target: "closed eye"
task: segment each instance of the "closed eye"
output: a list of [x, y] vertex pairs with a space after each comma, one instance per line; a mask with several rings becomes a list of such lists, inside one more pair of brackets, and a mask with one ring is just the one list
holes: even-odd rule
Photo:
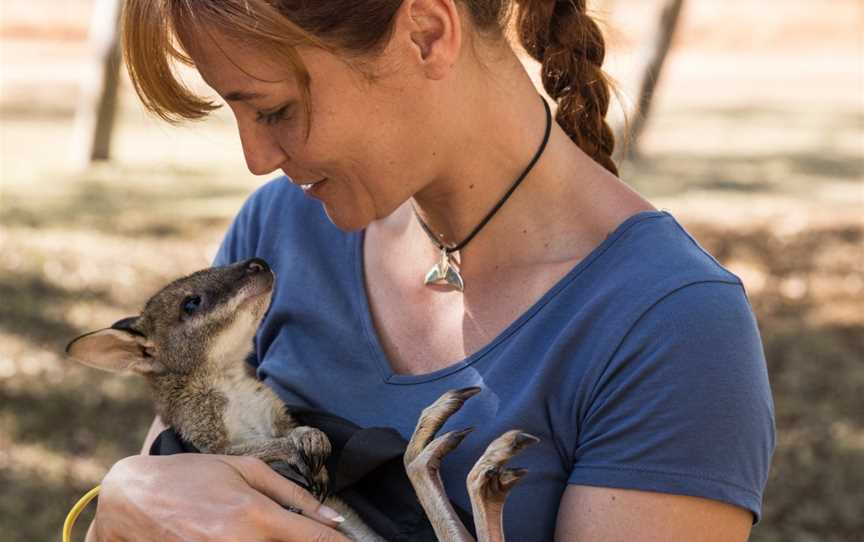
[[262, 123], [269, 126], [274, 125], [288, 118], [286, 114], [291, 107], [291, 104], [287, 104], [271, 112], [258, 112], [256, 116], [256, 122]]

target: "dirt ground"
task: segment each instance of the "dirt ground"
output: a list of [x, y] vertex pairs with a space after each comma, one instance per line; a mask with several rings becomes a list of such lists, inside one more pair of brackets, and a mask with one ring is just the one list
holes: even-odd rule
[[[857, 0], [837, 0], [815, 7], [811, 0], [775, 2], [692, 0], [685, 12], [682, 31], [661, 83], [656, 109], [641, 145], [641, 159], [622, 166], [622, 177], [660, 207], [671, 211], [712, 254], [744, 280], [760, 324], [775, 401], [778, 445], [765, 498], [764, 520], [753, 530], [753, 541], [853, 541], [864, 532], [864, 422], [860, 400], [864, 384], [864, 54], [860, 35], [864, 14]], [[265, 180], [246, 173], [232, 122], [223, 112], [205, 123], [172, 129], [144, 115], [124, 82], [112, 163], [77, 172], [68, 161], [78, 81], [86, 71], [88, 0], [3, 3], [0, 15], [0, 540], [29, 542], [57, 538], [64, 515], [76, 498], [99, 481], [113, 461], [137, 451], [153, 413], [141, 382], [68, 365], [60, 355], [69, 338], [134, 313], [150, 293], [169, 280], [208, 264], [228, 222], [249, 192]], [[628, 93], [628, 77], [654, 3], [638, 0], [605, 0], [597, 12], [607, 20], [609, 68]]]

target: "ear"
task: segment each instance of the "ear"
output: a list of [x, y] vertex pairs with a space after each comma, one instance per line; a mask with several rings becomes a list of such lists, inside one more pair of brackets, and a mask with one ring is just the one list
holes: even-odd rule
[[117, 322], [111, 327], [85, 334], [71, 341], [66, 348], [66, 355], [85, 365], [106, 371], [119, 372], [131, 371], [141, 374], [157, 374], [165, 371], [165, 367], [153, 356], [154, 346], [142, 333], [133, 327], [137, 317], [130, 317]]
[[410, 38], [418, 57], [428, 78], [435, 80], [444, 79], [451, 71], [460, 53], [462, 41], [461, 15], [453, 0], [410, 0], [402, 5], [408, 15]]

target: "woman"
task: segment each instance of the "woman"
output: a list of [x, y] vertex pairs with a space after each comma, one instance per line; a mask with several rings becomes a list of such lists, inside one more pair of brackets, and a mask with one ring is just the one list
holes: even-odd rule
[[[246, 203], [225, 237], [217, 264], [259, 255], [271, 263], [278, 278], [274, 300], [256, 343], [258, 374], [287, 401], [325, 409], [363, 426], [391, 426], [408, 437], [421, 410], [446, 390], [477, 385], [483, 389], [443, 429], [476, 428], [441, 466], [450, 499], [469, 510], [464, 481], [469, 468], [492, 438], [516, 426], [542, 439], [513, 461], [530, 472], [511, 493], [503, 515], [510, 540], [744, 540], [758, 517], [774, 441], [772, 404], [758, 330], [740, 280], [706, 254], [667, 212], [658, 211], [619, 179], [611, 158], [613, 138], [604, 118], [610, 94], [601, 67], [604, 55], [603, 35], [586, 12], [586, 1], [427, 0], [225, 1], [128, 0], [124, 20], [125, 54], [134, 85], [148, 109], [169, 120], [202, 117], [217, 106], [194, 95], [172, 75], [171, 61], [178, 58], [194, 66], [234, 113], [249, 170], [260, 175], [280, 170], [287, 176], [262, 186]], [[134, 456], [117, 463], [105, 479], [91, 540], [342, 540], [328, 514], [309, 495], [255, 461], [228, 456]], [[511, 8], [516, 10], [519, 41], [542, 63], [543, 85], [558, 106], [554, 123], [503, 33]], [[286, 511], [276, 502], [303, 510], [301, 515]], [[161, 428], [156, 419], [147, 441]]]

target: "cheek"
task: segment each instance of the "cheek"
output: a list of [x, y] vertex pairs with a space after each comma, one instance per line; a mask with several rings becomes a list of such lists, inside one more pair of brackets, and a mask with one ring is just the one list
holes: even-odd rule
[[274, 126], [269, 128], [271, 136], [281, 149], [285, 155], [287, 162], [293, 164], [301, 164], [313, 159], [318, 152], [317, 149], [321, 145], [311, 138], [315, 138], [314, 129], [308, 142], [305, 138], [305, 126], [302, 120], [285, 120]]
[[312, 122], [308, 140], [305, 136], [305, 120], [301, 118], [287, 120], [274, 127], [272, 134], [284, 153], [286, 159], [283, 168], [287, 175], [300, 179], [309, 179], [323, 177], [336, 177], [337, 173], [345, 169], [340, 164], [344, 163], [346, 149], [353, 147], [346, 139], [344, 134], [328, 129], [322, 118]]
[[309, 141], [299, 148], [303, 152], [293, 153], [290, 164], [297, 167], [297, 171], [316, 172], [335, 181], [320, 196], [329, 219], [340, 228], [351, 231], [363, 228], [371, 221], [389, 215], [419, 189], [418, 181], [424, 178], [423, 173], [417, 171], [417, 162], [410, 158], [417, 153], [420, 134], [412, 134], [402, 119], [387, 117], [388, 111], [359, 105], [335, 110], [315, 110]]

